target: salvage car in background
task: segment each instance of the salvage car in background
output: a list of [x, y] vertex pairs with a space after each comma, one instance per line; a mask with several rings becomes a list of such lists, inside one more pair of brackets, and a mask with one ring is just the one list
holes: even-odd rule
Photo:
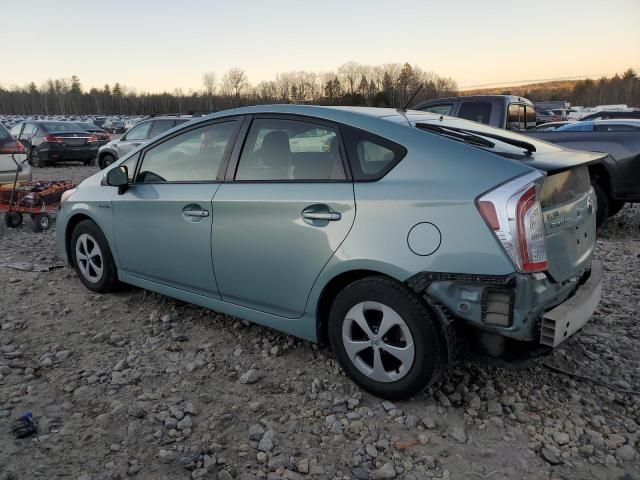
[[26, 160], [26, 152], [24, 146], [18, 141], [14, 137], [3, 125], [0, 125], [0, 185], [7, 184], [5, 185], [13, 184], [16, 179], [16, 170], [18, 170], [17, 182], [26, 182], [32, 180], [32, 171], [30, 167], [24, 160]]
[[162, 116], [143, 121], [137, 124], [124, 134], [121, 138], [113, 140], [100, 148], [98, 154], [98, 165], [103, 169], [114, 163], [117, 159], [150, 140], [152, 138], [176, 126], [191, 120], [192, 116]]
[[578, 121], [548, 132], [527, 132], [527, 135], [552, 143], [577, 150], [604, 152], [609, 155], [588, 166], [592, 184], [598, 198], [598, 226], [604, 225], [607, 219], [620, 211], [626, 202], [635, 203], [640, 202], [640, 120], [622, 118], [613, 120]]
[[73, 265], [85, 287], [97, 292], [109, 292], [121, 281], [278, 329], [312, 341], [328, 339], [341, 365], [357, 384], [380, 397], [402, 399], [421, 391], [457, 356], [463, 345], [476, 344], [499, 356], [512, 342], [518, 349], [555, 347], [585, 325], [600, 300], [603, 267], [592, 259], [595, 243], [595, 200], [586, 165], [603, 155], [570, 151], [520, 135], [455, 118], [414, 111], [280, 105], [236, 109], [202, 117], [158, 137], [64, 194], [56, 231], [61, 256]]
[[53, 162], [72, 161], [80, 161], [88, 166], [96, 156], [98, 151], [98, 141], [96, 136], [84, 130], [75, 123], [59, 121], [29, 121], [16, 125], [10, 132], [24, 145], [28, 155], [30, 164], [35, 167], [44, 167]]
[[413, 109], [444, 115], [457, 117], [493, 126], [499, 128], [518, 131], [533, 128], [537, 125], [537, 116], [533, 102], [523, 97], [508, 95], [478, 95], [476, 96], [464, 96], [434, 99], [416, 105]]

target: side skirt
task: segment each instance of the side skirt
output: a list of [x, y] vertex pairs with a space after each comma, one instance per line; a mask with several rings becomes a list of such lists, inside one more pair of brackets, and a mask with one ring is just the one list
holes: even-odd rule
[[225, 314], [238, 317], [254, 323], [281, 331], [312, 342], [317, 342], [315, 318], [311, 314], [305, 313], [301, 318], [293, 319], [281, 317], [194, 293], [119, 272], [120, 281], [148, 290]]

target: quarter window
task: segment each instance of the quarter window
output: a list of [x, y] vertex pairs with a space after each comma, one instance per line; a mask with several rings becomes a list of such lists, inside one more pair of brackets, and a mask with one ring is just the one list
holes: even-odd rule
[[343, 126], [342, 129], [353, 176], [355, 181], [374, 181], [380, 179], [385, 175], [405, 156], [407, 152], [405, 148], [389, 140], [353, 127]]
[[152, 122], [145, 122], [135, 126], [130, 130], [126, 136], [126, 141], [140, 140], [148, 139], [148, 135], [151, 127]]
[[239, 163], [235, 180], [254, 181], [267, 181], [342, 180], [346, 178], [340, 150], [337, 132], [333, 128], [308, 122], [279, 119], [256, 119], [252, 123]]
[[213, 124], [191, 130], [171, 138], [149, 149], [145, 154], [136, 181], [146, 183], [209, 181], [216, 181], [223, 160], [231, 148], [239, 123], [236, 119], [226, 122]]
[[490, 102], [478, 101], [473, 102], [463, 102], [459, 112], [458, 117], [477, 122], [486, 124], [490, 124], [490, 120], [492, 105]]

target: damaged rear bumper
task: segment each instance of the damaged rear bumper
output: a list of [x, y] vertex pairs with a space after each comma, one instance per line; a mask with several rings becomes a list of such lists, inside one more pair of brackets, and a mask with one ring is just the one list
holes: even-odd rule
[[598, 305], [601, 298], [603, 278], [603, 269], [601, 261], [592, 261], [590, 277], [576, 290], [575, 294], [560, 305], [545, 313], [542, 318], [540, 343], [547, 346], [556, 347], [585, 325], [592, 316]]

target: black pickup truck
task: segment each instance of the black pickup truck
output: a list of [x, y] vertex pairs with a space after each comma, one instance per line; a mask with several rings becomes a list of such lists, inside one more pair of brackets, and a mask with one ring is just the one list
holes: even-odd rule
[[615, 120], [596, 121], [593, 129], [586, 131], [565, 131], [523, 132], [532, 137], [572, 149], [601, 152], [609, 154], [598, 162], [589, 166], [591, 181], [597, 196], [598, 205], [597, 216], [597, 225], [603, 225], [607, 219], [620, 211], [626, 202], [635, 203], [640, 202], [640, 120], [625, 121], [618, 126]]

